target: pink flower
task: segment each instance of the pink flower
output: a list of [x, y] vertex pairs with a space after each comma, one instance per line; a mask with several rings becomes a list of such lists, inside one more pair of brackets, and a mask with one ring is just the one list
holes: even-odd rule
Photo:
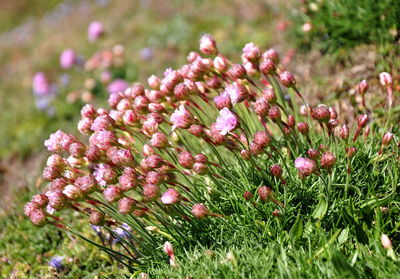
[[381, 72], [379, 76], [381, 85], [387, 87], [391, 87], [393, 84], [393, 80], [392, 76], [389, 73], [385, 72]]
[[44, 141], [44, 146], [47, 147], [48, 150], [54, 152], [58, 152], [62, 150], [62, 142], [63, 140], [66, 136], [66, 134], [60, 130], [58, 130], [58, 131], [50, 135], [50, 138]]
[[161, 202], [164, 204], [168, 205], [172, 204], [176, 204], [176, 203], [180, 202], [181, 198], [182, 198], [180, 193], [176, 190], [171, 188], [170, 187], [167, 191], [162, 194], [161, 198]]
[[129, 87], [129, 83], [122, 79], [116, 79], [107, 86], [107, 90], [109, 94], [111, 94], [123, 92]]
[[219, 132], [221, 135], [225, 135], [236, 128], [238, 126], [239, 122], [237, 116], [233, 113], [227, 108], [222, 108], [224, 109], [220, 110], [219, 115], [217, 119], [215, 127]]
[[50, 94], [50, 84], [46, 76], [43, 72], [38, 72], [34, 75], [32, 83], [33, 90], [36, 95], [41, 96]]
[[259, 59], [261, 55], [260, 49], [251, 42], [245, 45], [243, 49], [242, 48], [244, 58], [245, 58], [249, 61], [255, 61]]
[[207, 34], [205, 35], [203, 35], [200, 40], [200, 49], [202, 53], [211, 55], [217, 53], [216, 41], [215, 40], [211, 35]]
[[308, 176], [312, 174], [316, 171], [316, 165], [315, 161], [312, 160], [307, 158], [304, 158], [300, 157], [302, 158], [297, 158], [294, 163], [296, 168], [298, 169], [300, 176]]
[[102, 23], [98, 21], [94, 21], [92, 22], [91, 22], [88, 28], [88, 37], [89, 41], [93, 42], [97, 40], [104, 32], [104, 29]]
[[171, 114], [170, 120], [173, 124], [172, 129], [173, 130], [177, 128], [181, 128], [185, 129], [188, 128], [193, 121], [194, 120], [192, 114], [186, 109], [184, 105], [180, 105], [178, 109], [176, 109], [172, 115]]
[[63, 69], [68, 69], [72, 67], [76, 62], [77, 58], [75, 52], [71, 49], [65, 49], [60, 56], [60, 64]]
[[225, 91], [220, 95], [226, 94], [224, 95], [228, 94], [233, 105], [242, 101], [243, 101], [243, 97], [244, 97], [244, 100], [247, 96], [242, 96], [242, 95], [238, 87], [233, 85], [230, 85], [226, 87]]
[[215, 97], [214, 96], [214, 101], [216, 106], [218, 109], [222, 109], [226, 107], [231, 107], [231, 99], [229, 94], [226, 89], [224, 92], [223, 92], [219, 95]]

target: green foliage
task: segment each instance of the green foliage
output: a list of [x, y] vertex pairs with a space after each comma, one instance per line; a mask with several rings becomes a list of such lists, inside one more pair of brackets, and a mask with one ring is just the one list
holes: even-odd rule
[[[307, 0], [294, 14], [293, 20], [294, 25], [290, 33], [297, 41], [298, 45], [302, 48], [308, 49], [315, 44], [322, 52], [336, 52], [340, 50], [347, 50], [363, 44], [373, 44], [377, 46], [379, 51], [383, 53], [393, 50], [398, 50], [397, 43], [399, 39], [400, 19], [400, 2], [396, 0], [342, 0], [332, 1], [328, 0], [312, 1]], [[303, 23], [311, 23], [312, 27], [310, 31], [306, 32], [302, 29]]]

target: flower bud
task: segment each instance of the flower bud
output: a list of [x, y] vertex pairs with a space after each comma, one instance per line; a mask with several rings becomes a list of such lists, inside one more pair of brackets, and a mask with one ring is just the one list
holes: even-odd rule
[[330, 117], [330, 119], [337, 119], [337, 114], [336, 110], [332, 107], [329, 107]]
[[179, 100], [183, 100], [187, 99], [191, 92], [190, 91], [188, 87], [183, 83], [180, 83], [176, 85], [174, 89], [174, 93], [175, 97]]
[[161, 197], [161, 201], [163, 204], [170, 205], [175, 204], [180, 202], [182, 198], [181, 194], [176, 190], [172, 188], [170, 188], [165, 192], [163, 193]]
[[167, 241], [168, 242], [165, 242], [163, 246], [163, 250], [170, 258], [174, 257], [174, 254], [173, 247], [171, 243]]
[[358, 87], [358, 91], [361, 96], [364, 96], [367, 91], [368, 91], [369, 87], [369, 85], [367, 81], [366, 80], [362, 80], [359, 84]]
[[259, 68], [260, 70], [265, 76], [273, 74], [276, 72], [276, 66], [274, 62], [270, 59], [266, 59], [260, 64]]
[[268, 114], [268, 116], [273, 122], [277, 122], [281, 121], [281, 114], [280, 110], [278, 106], [273, 106], [269, 109]]
[[148, 201], [152, 201], [157, 199], [160, 195], [160, 190], [158, 186], [154, 184], [145, 184], [143, 187], [143, 195], [145, 200]]
[[296, 83], [295, 76], [294, 78], [293, 74], [287, 71], [283, 71], [279, 76], [281, 82], [285, 87], [290, 88], [294, 87]]
[[364, 115], [360, 115], [357, 119], [357, 121], [358, 127], [362, 128], [366, 126], [365, 125], [369, 122], [369, 118], [367, 114], [362, 114]]
[[118, 209], [120, 213], [124, 214], [128, 214], [133, 212], [136, 206], [137, 201], [133, 199], [128, 197], [124, 197], [118, 201]]
[[104, 214], [97, 211], [93, 211], [90, 213], [89, 220], [89, 221], [92, 225], [97, 226], [103, 226], [105, 223], [105, 218]]
[[246, 201], [250, 201], [253, 197], [253, 194], [252, 193], [248, 191], [244, 191], [243, 196]]
[[49, 206], [55, 209], [56, 210], [60, 210], [65, 207], [68, 203], [67, 195], [66, 197], [60, 190], [56, 190], [52, 191], [49, 191], [44, 194], [48, 197], [49, 202]]
[[246, 149], [242, 149], [240, 153], [242, 158], [245, 160], [250, 160], [251, 158], [251, 151], [250, 151]]
[[295, 163], [295, 166], [298, 171], [300, 176], [303, 177], [309, 176], [310, 175], [314, 173], [317, 169], [317, 167], [315, 161], [312, 160], [307, 158], [297, 158], [294, 163]]
[[192, 207], [191, 211], [193, 215], [196, 219], [202, 219], [206, 218], [209, 214], [210, 213], [207, 207], [203, 204], [194, 204]]
[[90, 129], [93, 123], [93, 120], [89, 118], [85, 117], [80, 120], [79, 121], [77, 127], [78, 130], [81, 134], [88, 135], [92, 133], [91, 129]]
[[44, 168], [43, 173], [43, 179], [47, 181], [51, 181], [61, 176], [61, 173], [59, 169], [55, 167], [49, 166], [48, 166]]
[[356, 154], [354, 153], [358, 150], [354, 147], [348, 147], [350, 148], [346, 148], [346, 153], [349, 158], [351, 158]]
[[341, 129], [340, 132], [340, 136], [343, 140], [347, 140], [349, 138], [349, 134], [350, 132], [348, 126], [345, 124], [344, 124]]
[[320, 155], [318, 150], [316, 149], [309, 149], [307, 152], [307, 156], [311, 159], [315, 161], [319, 158]]
[[43, 227], [47, 222], [47, 218], [45, 212], [41, 209], [35, 209], [30, 213], [29, 217], [32, 224], [39, 227]]
[[75, 180], [74, 185], [77, 187], [85, 194], [90, 194], [97, 190], [99, 188], [93, 176], [92, 175], [88, 175], [86, 176], [79, 177]]
[[154, 75], [151, 76], [147, 79], [149, 80], [147, 80], [150, 87], [155, 90], [159, 90], [161, 82], [160, 78]]
[[83, 194], [81, 190], [77, 187], [73, 185], [68, 185], [64, 188], [63, 193], [63, 194], [67, 196], [69, 199], [74, 200], [80, 200], [83, 198]]
[[214, 68], [220, 72], [225, 72], [227, 70], [228, 64], [228, 63], [225, 57], [221, 56], [216, 56], [213, 62]]
[[296, 123], [295, 122], [295, 117], [293, 115], [289, 115], [288, 117], [288, 121], [287, 122], [289, 123], [287, 123], [290, 128], [294, 128]]
[[264, 202], [268, 202], [270, 200], [272, 193], [272, 189], [270, 187], [262, 186], [258, 189], [258, 194], [260, 197], [260, 199]]
[[234, 64], [230, 69], [228, 73], [229, 75], [232, 79], [245, 79], [247, 75], [247, 73], [245, 67], [241, 64]]
[[382, 234], [381, 236], [381, 240], [382, 246], [386, 249], [392, 249], [392, 243], [390, 239], [386, 234]]
[[275, 104], [277, 101], [277, 97], [273, 88], [269, 87], [266, 87], [263, 91], [263, 98], [270, 104]]
[[251, 42], [252, 43], [247, 43], [242, 50], [243, 50], [243, 55], [245, 59], [252, 62], [256, 62], [260, 59], [261, 55], [260, 49]]
[[32, 212], [32, 211], [43, 208], [36, 202], [32, 201], [25, 204], [24, 209], [24, 213], [28, 218]]
[[67, 179], [65, 178], [57, 178], [53, 180], [50, 185], [49, 188], [51, 191], [58, 190], [62, 190], [66, 187], [65, 186], [69, 184]]
[[262, 55], [264, 60], [269, 59], [271, 59], [275, 64], [279, 64], [280, 58], [279, 60], [279, 55], [277, 51], [274, 49], [272, 48], [263, 53], [263, 55]]
[[164, 161], [161, 157], [160, 155], [156, 154], [152, 155], [151, 155], [145, 158], [146, 163], [149, 168], [157, 168], [161, 167], [164, 163]]
[[259, 131], [255, 133], [253, 141], [255, 143], [263, 148], [269, 144], [271, 140], [267, 132], [263, 131]]
[[390, 74], [386, 72], [384, 72], [380, 73], [380, 77], [379, 75], [381, 85], [387, 87], [392, 87], [393, 83], [393, 79], [391, 75]]
[[329, 121], [330, 119], [330, 112], [327, 106], [322, 104], [320, 105], [319, 105], [315, 108], [312, 111], [312, 117], [316, 120], [321, 123], [325, 123]]
[[151, 139], [150, 142], [151, 145], [158, 148], [164, 148], [168, 146], [168, 139], [164, 133], [160, 132], [157, 132], [153, 134]]
[[196, 162], [193, 166], [193, 170], [196, 174], [201, 175], [203, 175], [207, 173], [208, 171], [208, 166], [206, 164], [202, 163], [198, 163]]
[[382, 140], [382, 145], [387, 146], [389, 145], [393, 137], [393, 134], [389, 132], [386, 132], [383, 137]]
[[201, 154], [201, 153], [196, 155], [195, 154], [194, 159], [196, 163], [201, 163], [206, 164], [208, 163], [208, 159], [206, 155], [205, 154]]
[[307, 123], [305, 122], [299, 122], [297, 125], [297, 127], [300, 133], [304, 135], [308, 135], [309, 131], [309, 127]]
[[336, 161], [334, 154], [328, 151], [328, 152], [323, 153], [321, 159], [321, 167], [328, 170], [332, 168]]
[[113, 185], [108, 187], [103, 191], [104, 198], [110, 203], [116, 202], [117, 201], [122, 198], [122, 192], [121, 188]]
[[49, 201], [47, 196], [43, 194], [37, 194], [32, 197], [31, 201], [37, 204], [39, 208], [45, 208], [47, 205]]
[[270, 173], [275, 177], [279, 178], [281, 177], [283, 172], [282, 168], [279, 164], [275, 164], [270, 167]]
[[253, 105], [254, 110], [257, 115], [262, 116], [266, 116], [268, 113], [270, 107], [269, 106], [267, 102], [264, 98], [258, 98], [254, 104]]
[[264, 147], [261, 146], [254, 142], [251, 142], [249, 147], [251, 152], [251, 154], [258, 155], [263, 153], [264, 151]]
[[83, 143], [79, 142], [73, 142], [69, 147], [69, 153], [70, 153], [72, 157], [76, 158], [80, 158], [84, 156], [86, 151], [86, 147]]
[[200, 40], [200, 51], [205, 54], [209, 55], [216, 54], [218, 51], [216, 46], [216, 42], [212, 35], [206, 34], [207, 35], [203, 35]]

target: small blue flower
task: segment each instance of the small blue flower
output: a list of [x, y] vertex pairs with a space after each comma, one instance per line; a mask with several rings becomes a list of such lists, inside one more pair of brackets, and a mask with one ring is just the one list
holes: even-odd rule
[[49, 264], [49, 266], [53, 268], [57, 271], [61, 271], [64, 265], [63, 266], [63, 261], [64, 257], [62, 256], [55, 256], [51, 258], [48, 264]]
[[119, 227], [113, 230], [113, 231], [116, 235], [114, 240], [112, 241], [115, 243], [119, 242], [122, 239], [127, 239], [131, 238], [131, 227], [128, 225], [124, 223]]

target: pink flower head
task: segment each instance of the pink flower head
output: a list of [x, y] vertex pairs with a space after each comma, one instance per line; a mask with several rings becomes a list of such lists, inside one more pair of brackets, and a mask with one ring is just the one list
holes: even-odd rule
[[228, 94], [233, 105], [241, 102], [245, 100], [248, 96], [248, 91], [246, 87], [240, 84], [235, 84], [237, 85], [230, 85], [226, 87], [225, 92]]
[[393, 80], [392, 76], [389, 73], [385, 72], [381, 72], [379, 76], [381, 85], [387, 87], [391, 87], [393, 84]]
[[180, 193], [176, 190], [172, 188], [169, 188], [167, 191], [162, 194], [161, 199], [162, 203], [168, 205], [172, 204], [176, 204], [176, 203], [180, 202], [181, 198], [182, 198]]
[[63, 69], [68, 69], [70, 68], [76, 63], [77, 59], [75, 52], [71, 49], [65, 49], [60, 56], [60, 64]]
[[44, 141], [44, 146], [47, 147], [48, 150], [54, 152], [58, 152], [62, 150], [62, 143], [64, 139], [66, 136], [66, 134], [60, 130], [58, 130], [58, 131], [50, 135], [50, 138]]
[[216, 42], [212, 35], [206, 34], [207, 35], [203, 35], [200, 40], [200, 49], [202, 53], [211, 55], [212, 54], [216, 54], [217, 52]]
[[43, 72], [37, 72], [34, 76], [33, 78], [32, 85], [34, 93], [39, 96], [47, 95], [51, 93], [50, 86], [50, 84], [46, 76]]
[[261, 55], [260, 49], [251, 42], [249, 43], [247, 43], [242, 50], [243, 52], [244, 57], [249, 61], [255, 61], [259, 59]]
[[173, 123], [172, 130], [174, 130], [177, 128], [181, 128], [185, 129], [188, 128], [193, 121], [194, 119], [192, 114], [186, 109], [184, 105], [180, 105], [178, 109], [176, 109], [172, 115], [171, 114], [170, 121]]
[[116, 79], [107, 86], [107, 90], [109, 94], [111, 94], [123, 92], [129, 87], [129, 83], [122, 79]]
[[225, 135], [236, 128], [239, 124], [238, 117], [227, 108], [222, 108], [224, 109], [220, 110], [219, 115], [217, 119], [215, 127], [219, 132], [221, 135]]
[[88, 27], [88, 37], [89, 41], [93, 42], [97, 40], [99, 37], [103, 35], [104, 31], [104, 29], [102, 23], [98, 21], [92, 21]]
[[117, 176], [117, 174], [113, 168], [110, 165], [101, 163], [96, 166], [95, 167], [95, 171], [94, 169], [93, 175], [97, 183], [101, 186], [105, 186], [108, 184], [106, 183], [114, 182]]
[[214, 101], [216, 106], [218, 109], [222, 109], [226, 107], [230, 108], [231, 106], [231, 99], [229, 94], [226, 89], [219, 95], [215, 97], [214, 96]]
[[313, 174], [316, 170], [316, 165], [315, 161], [312, 160], [307, 158], [304, 158], [300, 157], [302, 158], [297, 158], [294, 163], [295, 165], [295, 166], [299, 172], [300, 176], [304, 177]]

